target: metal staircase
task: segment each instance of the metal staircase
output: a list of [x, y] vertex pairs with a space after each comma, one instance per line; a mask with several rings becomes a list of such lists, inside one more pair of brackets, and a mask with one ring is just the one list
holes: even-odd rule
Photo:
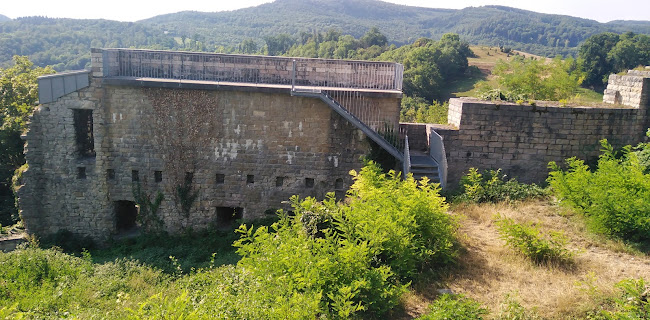
[[315, 98], [319, 98], [329, 106], [336, 112], [343, 117], [360, 130], [385, 150], [402, 163], [404, 160], [404, 156], [393, 144], [388, 141], [376, 130], [370, 127], [338, 102], [331, 96], [327, 93], [320, 90], [302, 90], [294, 88], [292, 91], [292, 96], [299, 96]]

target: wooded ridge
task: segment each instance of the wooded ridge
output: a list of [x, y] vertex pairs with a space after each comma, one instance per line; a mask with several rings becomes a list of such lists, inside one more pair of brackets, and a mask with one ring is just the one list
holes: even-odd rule
[[342, 33], [360, 37], [375, 25], [387, 37], [389, 42], [399, 46], [423, 37], [438, 39], [445, 33], [456, 33], [471, 44], [505, 46], [544, 56], [575, 55], [579, 44], [592, 35], [608, 31], [617, 33], [632, 32], [650, 35], [650, 21], [616, 21], [602, 23], [592, 20], [560, 15], [545, 14], [502, 6], [469, 7], [461, 10], [424, 8], [392, 4], [376, 0], [277, 0], [271, 3], [233, 11], [208, 13], [188, 11], [158, 16], [136, 22], [121, 22], [105, 20], [58, 19], [42, 17], [27, 17], [4, 21], [5, 16], [0, 16], [0, 65], [6, 66], [14, 55], [26, 55], [39, 66], [52, 65], [58, 70], [82, 69], [89, 64], [89, 47], [127, 47], [205, 51], [221, 51], [225, 48], [236, 46], [245, 40], [252, 40], [263, 46], [265, 37], [284, 33], [294, 36], [304, 33], [324, 32], [330, 29], [339, 29]]

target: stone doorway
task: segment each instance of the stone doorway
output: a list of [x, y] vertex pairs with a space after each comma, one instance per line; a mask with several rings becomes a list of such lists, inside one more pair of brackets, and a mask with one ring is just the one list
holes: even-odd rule
[[137, 230], [137, 221], [138, 209], [135, 202], [122, 200], [123, 201], [114, 201], [114, 211], [116, 231], [119, 233], [125, 233], [131, 231]]
[[239, 207], [216, 207], [216, 222], [218, 228], [233, 228], [235, 221], [243, 218], [243, 208]]

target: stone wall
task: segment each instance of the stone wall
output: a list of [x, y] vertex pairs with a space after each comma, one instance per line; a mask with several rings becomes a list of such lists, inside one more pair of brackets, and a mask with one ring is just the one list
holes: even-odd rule
[[[51, 234], [63, 229], [102, 240], [117, 232], [116, 209], [121, 201], [135, 201], [132, 189], [138, 185], [153, 199], [159, 191], [165, 195], [159, 213], [167, 230], [172, 232], [189, 227], [197, 229], [220, 224], [218, 208], [242, 208], [243, 219], [262, 217], [268, 209], [288, 208], [285, 202], [293, 195], [324, 197], [327, 192], [335, 191], [340, 197], [352, 182], [348, 172], [361, 166], [359, 158], [367, 152], [368, 144], [363, 134], [318, 99], [292, 97], [288, 90], [250, 89], [243, 91], [224, 86], [214, 86], [209, 90], [157, 88], [113, 85], [101, 78], [92, 78], [88, 87], [64, 96], [53, 102], [39, 106], [32, 117], [29, 131], [26, 136], [26, 155], [29, 168], [23, 176], [24, 185], [19, 192], [21, 210], [28, 232], [40, 235]], [[94, 156], [84, 158], [79, 152], [73, 110], [92, 110]], [[399, 96], [377, 97], [368, 92], [365, 98], [385, 114], [399, 114]], [[192, 192], [199, 192], [187, 216], [183, 211], [177, 190], [189, 178]]]
[[606, 138], [616, 146], [635, 144], [643, 140], [646, 130], [646, 109], [619, 108], [557, 107], [546, 107], [505, 103], [496, 103], [467, 99], [450, 99], [448, 120], [452, 128], [434, 128], [443, 138], [447, 154], [448, 170], [448, 181], [453, 185], [473, 166], [481, 170], [502, 168], [504, 173], [523, 182], [543, 182], [548, 175], [547, 164], [551, 161], [561, 162], [565, 159], [574, 156], [588, 160], [594, 160], [598, 156], [600, 148], [599, 139]]
[[409, 146], [411, 151], [418, 151], [428, 153], [429, 147], [429, 143], [427, 135], [428, 129], [429, 124], [415, 123], [400, 123], [400, 132], [408, 135], [409, 141]]
[[615, 75], [613, 74], [609, 76], [607, 89], [605, 90], [603, 99], [605, 103], [616, 104], [638, 108], [643, 106], [647, 106], [650, 99], [650, 70], [645, 71], [633, 70], [629, 70], [626, 75]]

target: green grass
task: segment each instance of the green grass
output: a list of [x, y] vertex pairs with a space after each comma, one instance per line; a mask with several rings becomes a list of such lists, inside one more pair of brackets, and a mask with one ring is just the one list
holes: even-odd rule
[[192, 234], [188, 233], [176, 236], [166, 235], [144, 235], [134, 238], [117, 241], [110, 243], [108, 248], [91, 250], [91, 255], [95, 263], [106, 263], [116, 259], [125, 258], [138, 261], [144, 264], [161, 270], [167, 273], [177, 272], [179, 265], [183, 272], [187, 273], [193, 269], [205, 268], [209, 266], [214, 253], [214, 265], [218, 266], [230, 264], [236, 264], [239, 258], [231, 244], [239, 237], [231, 230], [227, 231], [209, 230]]

